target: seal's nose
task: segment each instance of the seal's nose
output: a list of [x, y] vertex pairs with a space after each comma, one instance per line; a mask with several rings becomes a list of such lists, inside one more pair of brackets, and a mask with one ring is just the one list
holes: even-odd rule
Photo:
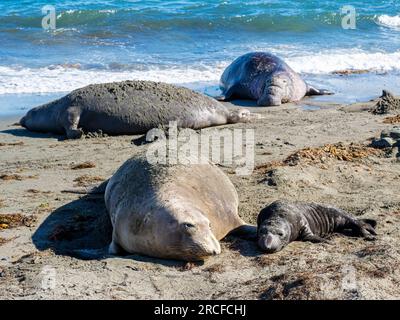
[[273, 237], [270, 235], [269, 234], [266, 238], [265, 243], [266, 241], [266, 245], [269, 249], [270, 248], [273, 240]]
[[217, 255], [221, 253], [221, 247], [218, 240], [214, 237], [213, 238], [213, 244], [212, 255]]
[[267, 234], [269, 235], [262, 236], [259, 238], [258, 242], [259, 248], [268, 253], [276, 252], [277, 250], [277, 244], [272, 234]]

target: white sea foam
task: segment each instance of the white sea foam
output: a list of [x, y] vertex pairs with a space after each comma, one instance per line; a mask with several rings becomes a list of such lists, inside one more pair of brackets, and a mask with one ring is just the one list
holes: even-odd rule
[[376, 18], [377, 23], [380, 25], [393, 28], [400, 28], [400, 15], [393, 16], [385, 15], [381, 15]]
[[322, 53], [318, 55], [301, 56], [288, 58], [286, 61], [293, 69], [300, 73], [321, 74], [326, 74], [340, 70], [369, 70], [375, 72], [397, 71], [400, 70], [400, 51], [392, 53], [383, 53], [379, 52], [373, 53], [369, 53], [359, 50], [345, 51], [343, 50], [339, 52], [329, 53]]
[[[157, 81], [178, 84], [185, 84], [197, 82], [213, 82], [217, 84], [221, 74], [230, 61], [226, 61], [208, 66], [185, 66], [169, 68], [150, 68], [146, 70], [85, 70], [76, 65], [50, 66], [43, 68], [24, 68], [0, 66], [0, 94], [66, 92], [94, 83], [99, 83], [137, 79]], [[380, 72], [400, 71], [400, 51], [392, 53], [369, 53], [355, 49], [350, 52], [344, 51], [327, 52], [316, 55], [311, 55], [292, 56], [284, 59], [295, 71], [306, 74], [328, 74], [335, 71], [350, 69], [368, 70]]]
[[80, 70], [76, 68], [56, 67], [52, 66], [48, 68], [21, 68], [23, 69], [4, 67], [0, 67], [0, 94], [21, 93], [40, 93], [63, 92], [70, 91], [85, 86], [89, 84], [138, 79], [181, 84], [200, 81], [217, 81], [220, 73], [223, 69], [217, 70], [211, 68], [199, 70], [187, 68], [159, 69], [154, 69], [146, 71], [116, 71], [94, 70]]

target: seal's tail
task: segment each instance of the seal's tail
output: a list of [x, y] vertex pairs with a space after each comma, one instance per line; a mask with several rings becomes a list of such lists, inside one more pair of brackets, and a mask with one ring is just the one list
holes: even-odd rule
[[307, 86], [307, 90], [306, 94], [307, 96], [320, 95], [332, 95], [335, 93], [331, 91], [326, 89], [318, 89], [312, 86], [308, 85]]
[[229, 232], [229, 235], [235, 236], [246, 240], [256, 240], [257, 238], [257, 226], [246, 224], [244, 224], [236, 228]]
[[25, 116], [21, 118], [19, 122], [19, 125], [23, 126], [21, 127], [26, 127], [26, 117]]

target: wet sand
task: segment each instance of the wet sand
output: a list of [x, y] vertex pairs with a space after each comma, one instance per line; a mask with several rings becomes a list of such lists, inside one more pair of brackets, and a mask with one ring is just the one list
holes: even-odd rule
[[[154, 259], [137, 255], [118, 257], [105, 256], [104, 251], [110, 239], [110, 229], [102, 197], [95, 195], [81, 195], [62, 191], [98, 184], [111, 176], [126, 159], [148, 146], [131, 144], [137, 136], [104, 137], [70, 141], [57, 136], [29, 132], [19, 126], [10, 126], [18, 119], [10, 118], [0, 120], [0, 200], [0, 216], [18, 214], [14, 223], [6, 224], [0, 229], [0, 296], [5, 299], [293, 299], [385, 299], [400, 298], [399, 248], [400, 232], [400, 162], [392, 155], [384, 151], [374, 152], [366, 145], [383, 130], [393, 128], [396, 124], [384, 123], [385, 116], [371, 114], [368, 110], [375, 102], [360, 103], [348, 106], [333, 102], [325, 103], [306, 98], [302, 103], [269, 108], [252, 107], [247, 101], [235, 101], [234, 106], [246, 106], [263, 117], [251, 123], [223, 126], [218, 128], [255, 128], [255, 169], [250, 176], [237, 176], [231, 168], [221, 167], [233, 182], [240, 197], [239, 215], [247, 222], [254, 223], [260, 210], [275, 199], [287, 199], [318, 202], [337, 206], [355, 215], [378, 220], [378, 239], [372, 242], [341, 236], [334, 236], [331, 244], [291, 243], [281, 252], [271, 255], [261, 254], [253, 242], [234, 238], [223, 240], [221, 255], [210, 258], [202, 264], [186, 264], [182, 262]], [[300, 154], [297, 161], [290, 165], [284, 160], [292, 154], [309, 147], [314, 148]], [[320, 147], [329, 144], [335, 145], [328, 151], [321, 151]], [[359, 148], [355, 151], [349, 146], [352, 142]], [[73, 168], [88, 161], [81, 169]]]

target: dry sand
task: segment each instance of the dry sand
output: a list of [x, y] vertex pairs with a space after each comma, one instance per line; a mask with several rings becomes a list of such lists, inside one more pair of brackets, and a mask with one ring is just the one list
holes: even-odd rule
[[[385, 299], [400, 298], [399, 244], [400, 236], [400, 162], [391, 154], [364, 147], [384, 129], [392, 128], [396, 124], [384, 123], [385, 116], [371, 114], [366, 110], [372, 106], [372, 102], [348, 106], [304, 100], [301, 105], [290, 104], [281, 107], [263, 108], [251, 107], [252, 111], [264, 116], [253, 123], [230, 125], [235, 128], [254, 128], [256, 137], [256, 169], [251, 176], [236, 176], [230, 168], [223, 168], [236, 187], [240, 198], [239, 213], [244, 220], [254, 224], [259, 210], [276, 199], [312, 201], [335, 205], [355, 215], [373, 218], [378, 221], [378, 238], [374, 242], [334, 235], [331, 244], [292, 243], [279, 253], [268, 255], [260, 253], [253, 242], [230, 237], [222, 243], [222, 253], [199, 264], [154, 259], [137, 255], [121, 257], [99, 257], [110, 240], [110, 229], [102, 197], [95, 195], [83, 195], [61, 192], [83, 186], [97, 184], [111, 176], [124, 161], [147, 146], [131, 144], [132, 136], [94, 138], [71, 141], [50, 135], [30, 133], [21, 127], [9, 126], [17, 119], [9, 119], [0, 123], [0, 188], [0, 266], [0, 297], [6, 299], [277, 299]], [[290, 155], [304, 148], [340, 143], [344, 146], [304, 151], [293, 161], [283, 161]], [[351, 142], [362, 146], [348, 148]]]

